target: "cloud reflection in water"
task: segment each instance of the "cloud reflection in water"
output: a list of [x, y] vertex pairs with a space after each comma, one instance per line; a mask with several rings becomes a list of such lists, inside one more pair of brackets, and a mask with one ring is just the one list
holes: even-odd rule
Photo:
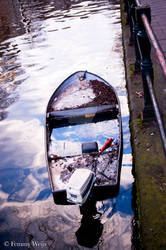
[[[101, 240], [104, 249], [131, 249], [131, 223], [132, 215], [131, 202], [132, 180], [131, 169], [132, 165], [128, 123], [128, 111], [124, 75], [123, 57], [121, 43], [120, 11], [119, 1], [67, 1], [70, 5], [60, 6], [63, 1], [50, 0], [44, 1], [28, 1], [18, 0], [11, 3], [19, 2], [20, 6], [16, 8], [19, 13], [17, 22], [19, 27], [24, 26], [21, 35], [10, 35], [0, 46], [2, 57], [1, 65], [2, 70], [11, 71], [14, 64], [16, 74], [6, 74], [10, 76], [8, 88], [4, 84], [5, 93], [9, 94], [13, 91], [17, 98], [13, 104], [6, 106], [8, 113], [7, 119], [3, 120], [0, 125], [0, 160], [0, 172], [1, 218], [0, 238], [4, 240], [16, 240], [25, 242], [40, 241], [48, 243], [46, 249], [51, 249], [79, 248], [74, 234], [80, 226], [81, 217], [78, 207], [74, 206], [62, 207], [55, 206], [51, 196], [47, 198], [50, 192], [44, 154], [44, 116], [47, 103], [52, 93], [66, 77], [78, 70], [86, 70], [98, 74], [113, 85], [117, 90], [120, 99], [123, 118], [124, 146], [124, 153], [121, 180], [120, 194], [116, 199], [105, 201], [105, 213], [101, 203], [96, 204], [102, 213], [103, 233]], [[12, 55], [14, 62], [10, 59]], [[11, 1], [2, 1], [6, 3]]]
[[[2, 190], [10, 194], [9, 195], [8, 200], [18, 200], [16, 201], [34, 200], [38, 197], [41, 190], [48, 188], [48, 177], [47, 172], [45, 167], [44, 148], [44, 129], [39, 120], [34, 119], [29, 121], [13, 120], [7, 120], [3, 122], [3, 126], [1, 126], [3, 133], [0, 134], [0, 141], [2, 149], [0, 153], [1, 163], [1, 173], [2, 173], [0, 178], [2, 186]], [[38, 171], [41, 169], [45, 169], [45, 171]]]

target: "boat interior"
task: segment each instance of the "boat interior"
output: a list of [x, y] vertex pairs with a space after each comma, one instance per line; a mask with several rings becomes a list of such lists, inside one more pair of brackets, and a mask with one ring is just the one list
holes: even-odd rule
[[96, 175], [96, 184], [99, 185], [112, 184], [117, 182], [118, 162], [118, 148], [113, 148], [109, 147], [100, 154], [100, 150], [108, 138], [116, 138], [119, 136], [120, 132], [118, 116], [118, 110], [116, 106], [104, 105], [99, 108], [91, 107], [77, 110], [70, 110], [50, 112], [48, 116], [50, 127], [50, 132], [48, 152], [49, 157], [54, 188], [64, 188], [70, 177], [76, 168], [87, 168], [92, 170]]

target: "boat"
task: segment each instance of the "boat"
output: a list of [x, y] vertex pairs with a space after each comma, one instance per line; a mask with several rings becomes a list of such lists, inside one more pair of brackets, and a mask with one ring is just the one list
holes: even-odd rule
[[[48, 103], [46, 111], [45, 128], [46, 160], [50, 184], [55, 204], [77, 204], [77, 198], [76, 201], [68, 199], [69, 193], [71, 188], [68, 183], [73, 183], [74, 178], [78, 178], [80, 172], [81, 178], [79, 188], [84, 194], [88, 192], [87, 198], [92, 193], [98, 199], [103, 199], [116, 196], [119, 192], [120, 172], [121, 167], [123, 142], [122, 129], [121, 112], [119, 99], [115, 90], [108, 82], [95, 74], [85, 71], [77, 71], [61, 83], [52, 95]], [[76, 194], [69, 194], [75, 199], [77, 196]], [[75, 171], [75, 177], [72, 176]], [[86, 176], [84, 180], [84, 171]], [[83, 189], [84, 185], [87, 188]], [[90, 183], [88, 185], [88, 179]]]

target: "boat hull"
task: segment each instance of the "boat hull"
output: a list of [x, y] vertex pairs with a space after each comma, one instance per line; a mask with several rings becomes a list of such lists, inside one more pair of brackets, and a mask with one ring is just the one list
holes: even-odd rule
[[100, 200], [117, 196], [119, 190], [120, 174], [122, 155], [122, 128], [120, 104], [117, 94], [113, 87], [103, 79], [96, 75], [88, 72], [80, 71], [73, 74], [64, 81], [55, 91], [49, 100], [46, 112], [46, 124], [45, 128], [46, 148], [46, 159], [50, 182], [55, 204], [72, 204], [67, 201], [66, 194], [66, 186], [75, 170], [78, 168], [87, 168], [94, 172], [96, 180], [91, 192], [91, 196], [95, 197], [95, 199]]

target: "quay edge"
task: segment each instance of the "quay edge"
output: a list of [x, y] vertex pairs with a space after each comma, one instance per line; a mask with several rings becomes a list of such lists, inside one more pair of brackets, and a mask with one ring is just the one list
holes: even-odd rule
[[[133, 174], [135, 179], [134, 188], [133, 209], [135, 213], [133, 224], [133, 249], [145, 249], [147, 250], [166, 249], [166, 159], [164, 153], [158, 128], [155, 121], [144, 123], [142, 120], [141, 115], [143, 108], [144, 97], [140, 95], [143, 91], [142, 81], [140, 73], [135, 73], [134, 71], [135, 55], [134, 46], [129, 45], [129, 36], [130, 32], [129, 27], [126, 23], [126, 14], [124, 10], [124, 1], [120, 0], [121, 8], [122, 40], [123, 45], [126, 80], [126, 84], [130, 114], [130, 121], [131, 141], [133, 156]], [[160, 109], [165, 123], [166, 125], [166, 115], [165, 108], [163, 104], [164, 96], [164, 90], [166, 82], [156, 58], [153, 49], [151, 55], [153, 64], [154, 74], [154, 86]]]

